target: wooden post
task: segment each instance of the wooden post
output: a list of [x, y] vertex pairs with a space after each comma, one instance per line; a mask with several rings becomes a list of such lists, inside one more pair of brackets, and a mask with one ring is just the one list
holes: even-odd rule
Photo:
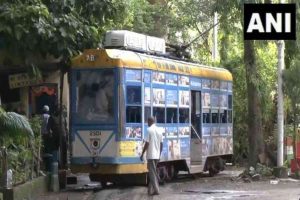
[[2, 188], [7, 189], [8, 185], [7, 180], [7, 173], [8, 167], [7, 163], [8, 165], [7, 160], [7, 151], [5, 146], [2, 146], [1, 148], [2, 166], [2, 179], [1, 184]]

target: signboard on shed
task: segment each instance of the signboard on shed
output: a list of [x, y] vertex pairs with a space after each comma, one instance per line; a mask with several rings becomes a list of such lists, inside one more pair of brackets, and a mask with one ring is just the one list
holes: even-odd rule
[[17, 74], [9, 75], [9, 85], [10, 89], [19, 88], [23, 87], [30, 86], [42, 83], [44, 81], [41, 79], [36, 79], [36, 77], [30, 77], [28, 73], [21, 73]]

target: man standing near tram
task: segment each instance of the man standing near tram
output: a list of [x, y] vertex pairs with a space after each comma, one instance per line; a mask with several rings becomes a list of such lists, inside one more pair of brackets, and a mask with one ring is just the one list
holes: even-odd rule
[[148, 187], [148, 194], [151, 195], [159, 195], [159, 177], [157, 171], [157, 165], [159, 161], [163, 146], [163, 136], [161, 132], [159, 130], [155, 123], [154, 117], [149, 117], [148, 120], [148, 125], [149, 127], [147, 129], [148, 135], [145, 139], [146, 142], [143, 149], [140, 159], [143, 161], [143, 156], [146, 150], [147, 152], [147, 156], [146, 154], [147, 162], [147, 166], [149, 173], [149, 179], [150, 181]]

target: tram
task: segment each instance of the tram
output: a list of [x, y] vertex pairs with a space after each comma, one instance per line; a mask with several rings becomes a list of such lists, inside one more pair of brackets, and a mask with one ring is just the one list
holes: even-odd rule
[[71, 171], [75, 173], [89, 173], [92, 180], [97, 180], [103, 183], [110, 182], [146, 180], [147, 165], [139, 159], [147, 132], [147, 118], [153, 115], [164, 137], [162, 154], [158, 168], [167, 174], [166, 178], [172, 178], [180, 171], [191, 173], [198, 171], [209, 171], [211, 175], [217, 173], [224, 168], [224, 160], [230, 159], [233, 153], [232, 104], [232, 74], [224, 68], [217, 68], [169, 58], [165, 54], [165, 43], [160, 39], [126, 31], [112, 31], [107, 34], [106, 49], [88, 49], [72, 60], [71, 77], [70, 113], [71, 157]]

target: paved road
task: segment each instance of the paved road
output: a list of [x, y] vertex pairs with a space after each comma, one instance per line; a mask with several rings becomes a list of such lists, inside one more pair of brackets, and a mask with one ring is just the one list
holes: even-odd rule
[[189, 200], [193, 199], [210, 200], [220, 199], [255, 200], [266, 200], [270, 199], [275, 200], [299, 200], [300, 196], [300, 182], [289, 179], [285, 180], [281, 180], [276, 184], [271, 184], [269, 179], [256, 182], [246, 183], [242, 180], [238, 181], [232, 181], [232, 177], [236, 175], [238, 171], [226, 171], [214, 177], [201, 177], [196, 179], [186, 178], [182, 178], [176, 181], [164, 185], [160, 187], [160, 195], [152, 196], [147, 196], [147, 187], [111, 187], [107, 189], [96, 192], [90, 199], [96, 200], [100, 199], [119, 200], [138, 200], [143, 199], [176, 200]]
[[154, 196], [147, 196], [147, 188], [144, 186], [109, 186], [106, 190], [96, 186], [97, 190], [93, 190], [86, 185], [89, 181], [88, 177], [84, 175], [79, 176], [79, 185], [68, 186], [68, 190], [57, 193], [51, 193], [44, 195], [39, 199], [50, 200], [100, 200], [104, 199], [113, 200], [138, 200], [142, 199], [175, 200], [189, 200], [193, 199], [210, 200], [220, 199], [255, 200], [266, 200], [270, 199], [275, 200], [299, 200], [300, 196], [300, 183], [298, 180], [288, 179], [279, 180], [278, 184], [271, 184], [269, 179], [248, 183], [241, 180], [237, 181], [232, 181], [232, 178], [237, 176], [241, 171], [239, 170], [228, 170], [219, 174], [214, 177], [210, 177], [203, 175], [195, 179], [183, 176], [177, 180], [166, 184], [160, 187], [160, 195]]

